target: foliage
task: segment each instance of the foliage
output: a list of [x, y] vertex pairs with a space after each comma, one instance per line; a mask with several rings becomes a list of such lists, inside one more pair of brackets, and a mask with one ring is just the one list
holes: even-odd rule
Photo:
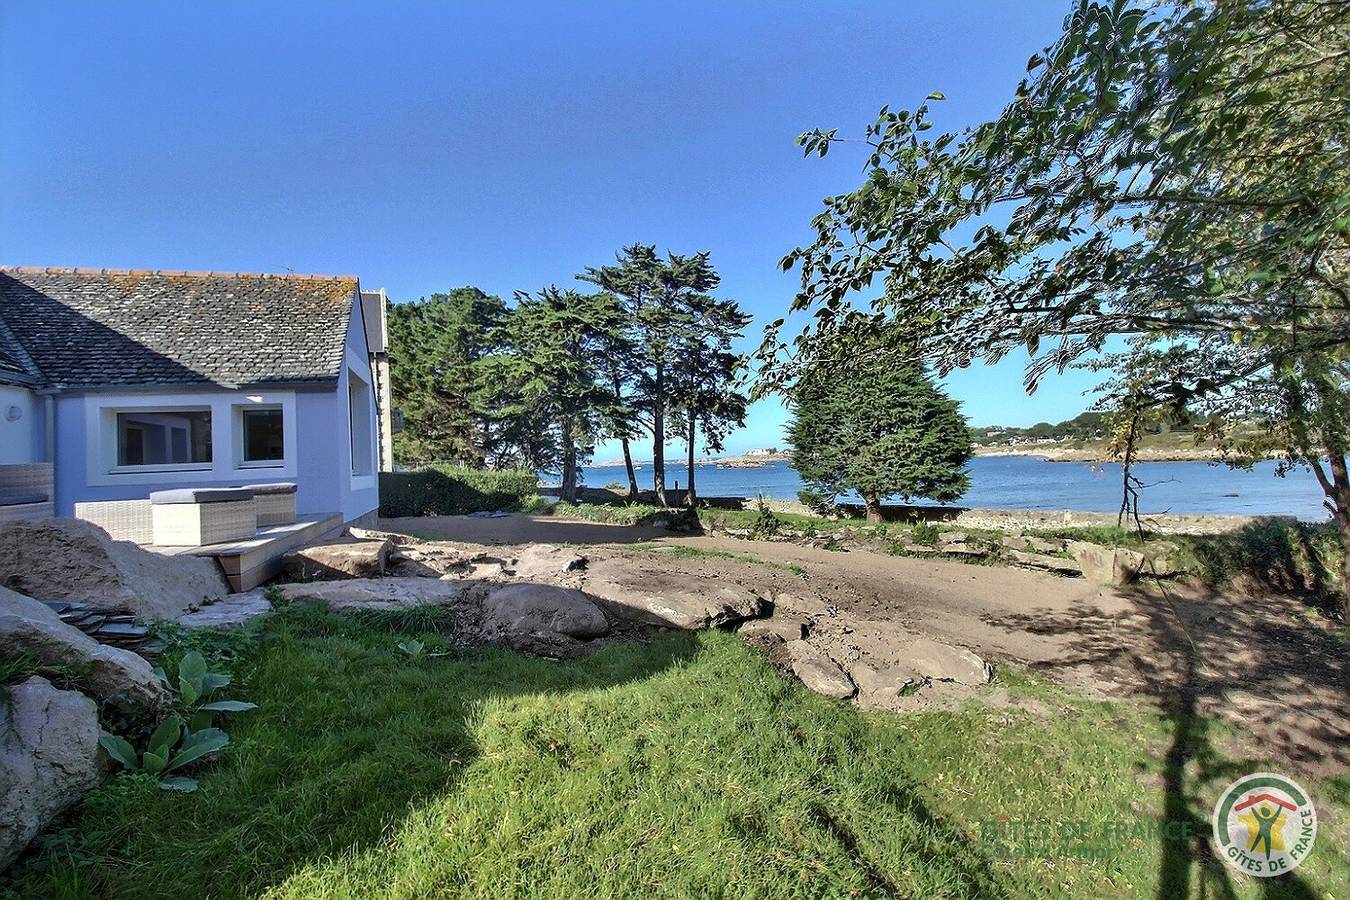
[[814, 513], [824, 515], [834, 510], [836, 496], [808, 487], [798, 490], [798, 501]]
[[[768, 661], [731, 635], [713, 631], [612, 646], [584, 659], [552, 662], [491, 649], [429, 665], [409, 665], [384, 633], [321, 609], [295, 605], [273, 615], [241, 676], [263, 707], [239, 723], [234, 744], [188, 805], [143, 777], [118, 778], [96, 789], [66, 819], [76, 836], [3, 876], [15, 896], [371, 896], [397, 891], [411, 895], [676, 896], [1154, 897], [1164, 895], [1155, 822], [1165, 819], [1168, 797], [1159, 786], [1174, 723], [1134, 704], [1093, 702], [1016, 672], [999, 676], [1013, 703], [898, 715], [866, 712], [822, 698], [777, 674]], [[1031, 858], [981, 832], [981, 823], [1001, 817], [1054, 825], [1084, 821], [1145, 826], [1105, 845], [1104, 854]], [[1350, 877], [1350, 865], [1329, 830], [1298, 874], [1292, 894], [1322, 895]], [[1191, 805], [1202, 818], [1226, 781], [1267, 762], [1235, 757], [1217, 750], [1211, 777], [1195, 782]], [[1194, 882], [1241, 900], [1269, 895], [1270, 886], [1224, 875], [1186, 854]], [[1342, 787], [1311, 779], [1320, 810], [1341, 818], [1350, 813]], [[1192, 734], [1210, 728], [1222, 749], [1223, 725], [1196, 718]]]
[[510, 353], [504, 357], [503, 377], [515, 386], [520, 403], [503, 411], [503, 415], [526, 410], [551, 433], [560, 451], [562, 481], [561, 496], [564, 501], [575, 501], [579, 466], [589, 460], [596, 438], [623, 416], [604, 367], [605, 354], [621, 343], [626, 324], [623, 310], [615, 296], [605, 293], [587, 294], [550, 287], [533, 294], [517, 293], [517, 305], [510, 313], [507, 328]]
[[916, 544], [926, 546], [936, 546], [940, 539], [940, 528], [933, 522], [918, 522], [911, 528], [910, 535], [911, 541]]
[[[712, 296], [721, 282], [707, 251], [688, 255], [669, 253], [662, 259], [654, 245], [633, 244], [619, 250], [614, 264], [588, 268], [577, 277], [621, 299], [628, 322], [629, 336], [618, 349], [612, 381], [626, 414], [614, 417], [628, 457], [628, 438], [641, 430], [652, 437], [654, 489], [661, 504], [666, 505], [664, 448], [667, 438], [677, 438], [690, 444], [690, 460], [699, 429], [708, 448], [720, 448], [727, 429], [742, 423], [746, 398], [733, 388], [743, 369], [743, 358], [731, 352], [732, 343], [750, 320], [733, 301]], [[670, 415], [682, 416], [683, 424], [667, 424]], [[692, 464], [687, 476], [692, 486]]]
[[[979, 359], [994, 361], [1021, 347], [1032, 357], [1025, 376], [1031, 390], [1044, 375], [1078, 363], [1106, 368], [1116, 374], [1106, 385], [1108, 401], [1125, 423], [1117, 434], [1122, 451], [1133, 444], [1141, 417], [1158, 408], [1177, 418], [1200, 412], [1215, 437], [1256, 420], [1260, 427], [1226, 442], [1238, 462], [1275, 451], [1288, 466], [1311, 466], [1350, 549], [1350, 482], [1345, 443], [1350, 416], [1350, 163], [1350, 5], [1309, 0], [1226, 0], [1146, 4], [1079, 0], [1056, 43], [1028, 60], [1028, 74], [999, 118], [963, 132], [933, 136], [930, 103], [944, 99], [937, 92], [913, 111], [883, 109], [864, 137], [870, 148], [863, 185], [830, 199], [815, 220], [816, 240], [784, 257], [785, 268], [801, 264], [802, 285], [793, 309], [816, 308], [817, 320], [794, 341], [800, 358], [842, 331], [865, 327], [918, 346], [941, 374]], [[775, 325], [760, 350], [771, 384], [790, 382], [797, 362], [786, 357]], [[840, 139], [834, 131], [815, 130], [800, 137], [806, 153], [826, 154]], [[876, 280], [882, 284], [868, 311], [852, 305]]]
[[198, 783], [190, 777], [170, 774], [222, 749], [229, 741], [228, 734], [213, 726], [215, 714], [256, 709], [256, 704], [236, 700], [212, 699], [213, 695], [232, 681], [228, 674], [208, 672], [205, 658], [195, 649], [183, 655], [178, 665], [176, 681], [171, 681], [159, 667], [154, 671], [171, 695], [176, 712], [163, 719], [151, 735], [146, 750], [138, 755], [131, 743], [124, 738], [105, 731], [98, 740], [110, 756], [131, 771], [141, 771], [160, 778], [159, 786], [167, 790], [194, 791]]
[[964, 468], [972, 453], [969, 431], [957, 405], [926, 377], [920, 364], [902, 350], [893, 351], [869, 341], [847, 351], [840, 349], [803, 369], [790, 394], [792, 419], [787, 430], [793, 465], [813, 493], [832, 498], [851, 490], [864, 497], [869, 520], [880, 521], [880, 500], [896, 494], [907, 500], [919, 497], [945, 502], [959, 499], [970, 483]]
[[756, 539], [768, 539], [777, 535], [783, 530], [784, 522], [776, 516], [763, 497], [759, 496], [756, 504], [755, 517], [751, 526], [751, 536]]
[[411, 472], [380, 473], [380, 515], [384, 517], [459, 515], [482, 511], [509, 510], [528, 504], [537, 491], [538, 476], [531, 470], [481, 470], [446, 464], [433, 464]]
[[534, 450], [519, 446], [509, 424], [500, 422], [497, 412], [505, 396], [492, 368], [492, 356], [498, 351], [499, 335], [508, 309], [503, 301], [473, 287], [462, 287], [413, 302], [393, 304], [389, 310], [389, 360], [393, 403], [403, 416], [403, 429], [394, 436], [396, 457], [404, 465], [446, 461], [478, 467], [501, 465], [536, 455]]

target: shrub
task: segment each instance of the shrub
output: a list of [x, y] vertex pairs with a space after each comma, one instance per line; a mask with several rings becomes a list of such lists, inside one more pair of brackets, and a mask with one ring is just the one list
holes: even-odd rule
[[459, 515], [482, 511], [519, 509], [536, 493], [538, 480], [536, 474], [527, 470], [479, 470], [445, 464], [433, 464], [412, 472], [380, 473], [380, 515], [384, 517]]
[[797, 495], [799, 502], [813, 512], [820, 515], [827, 515], [834, 511], [835, 497], [824, 492], [807, 487], [799, 490]]
[[936, 524], [929, 522], [919, 522], [914, 525], [911, 532], [912, 543], [925, 546], [936, 546], [939, 541], [940, 530]]

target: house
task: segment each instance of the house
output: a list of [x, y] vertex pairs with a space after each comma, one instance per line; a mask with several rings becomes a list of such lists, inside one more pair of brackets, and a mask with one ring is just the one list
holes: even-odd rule
[[153, 490], [285, 481], [297, 484], [296, 507], [305, 512], [339, 513], [347, 523], [372, 515], [378, 505], [378, 477], [386, 452], [390, 419], [383, 291], [362, 291], [357, 277], [103, 269], [0, 267], [0, 495], [6, 472], [49, 471], [51, 513], [71, 517], [80, 503], [144, 499]]

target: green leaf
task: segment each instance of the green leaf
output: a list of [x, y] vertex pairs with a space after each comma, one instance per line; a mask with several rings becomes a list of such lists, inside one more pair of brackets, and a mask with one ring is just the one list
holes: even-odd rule
[[99, 738], [99, 743], [109, 755], [129, 770], [135, 771], [141, 768], [135, 749], [128, 741], [121, 737], [104, 731]]
[[179, 684], [179, 690], [183, 704], [190, 706], [194, 705], [199, 698], [200, 694], [200, 690], [197, 683], [180, 675]]
[[205, 659], [200, 652], [193, 650], [185, 654], [180, 662], [178, 671], [180, 678], [186, 678], [200, 685], [202, 680], [207, 674], [207, 667]]
[[185, 776], [175, 776], [164, 779], [159, 782], [159, 787], [164, 790], [178, 791], [183, 792], [192, 792], [198, 789], [198, 783], [195, 779]]
[[229, 675], [221, 673], [207, 673], [204, 677], [202, 683], [202, 691], [203, 695], [208, 695], [221, 688], [227, 686], [232, 681]]
[[240, 712], [258, 708], [256, 704], [250, 702], [231, 700], [221, 700], [205, 704], [199, 707], [199, 711], [226, 712]]
[[223, 748], [229, 741], [228, 735], [218, 729], [213, 728], [191, 735], [177, 755], [173, 759], [165, 771], [172, 771], [187, 765]]
[[930, 93], [927, 97], [928, 100], [941, 101], [945, 100], [945, 94], [939, 91], [935, 91]]
[[143, 755], [143, 767], [146, 772], [152, 774], [157, 774], [166, 769], [167, 763], [166, 757], [147, 750]]
[[181, 719], [175, 715], [171, 715], [163, 720], [150, 737], [147, 751], [167, 760], [171, 748], [175, 745], [181, 736], [182, 724]]
[[210, 710], [204, 711], [199, 710], [193, 714], [189, 721], [188, 728], [190, 733], [200, 732], [209, 729], [212, 725], [214, 716]]

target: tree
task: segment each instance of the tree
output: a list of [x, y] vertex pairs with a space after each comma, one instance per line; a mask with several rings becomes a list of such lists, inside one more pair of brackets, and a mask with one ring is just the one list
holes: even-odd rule
[[609, 388], [602, 354], [624, 325], [624, 310], [616, 298], [607, 293], [589, 294], [549, 287], [532, 296], [519, 292], [507, 326], [511, 350], [505, 370], [527, 404], [555, 428], [561, 455], [562, 500], [576, 501], [579, 467], [592, 451], [596, 439], [612, 416], [613, 394]]
[[392, 401], [402, 414], [405, 426], [395, 437], [396, 456], [404, 463], [446, 461], [481, 467], [496, 450], [492, 424], [494, 410], [501, 405], [485, 362], [497, 348], [500, 329], [506, 314], [506, 304], [474, 287], [461, 287], [412, 302], [392, 304], [388, 317]]
[[811, 491], [831, 499], [850, 490], [863, 496], [868, 521], [881, 522], [881, 500], [894, 495], [947, 502], [957, 500], [970, 486], [965, 466], [973, 453], [969, 433], [958, 405], [929, 380], [915, 357], [869, 341], [854, 353], [827, 356], [804, 365], [789, 394], [793, 418], [787, 430], [793, 465]]
[[691, 324], [681, 331], [675, 363], [671, 372], [670, 398], [672, 415], [684, 420], [683, 435], [687, 448], [687, 479], [686, 506], [696, 507], [695, 457], [698, 434], [703, 431], [705, 449], [719, 453], [729, 431], [744, 424], [749, 399], [734, 388], [745, 368], [746, 358], [731, 351], [733, 341], [741, 336], [752, 318], [733, 301], [701, 295], [691, 298]]
[[[632, 403], [635, 412], [628, 424], [646, 431], [652, 436], [653, 486], [659, 502], [666, 506], [664, 442], [667, 436], [666, 416], [671, 404], [672, 368], [679, 363], [679, 349], [695, 321], [694, 307], [721, 282], [706, 251], [686, 256], [668, 253], [663, 260], [652, 245], [637, 244], [621, 249], [613, 266], [589, 267], [577, 278], [594, 284], [622, 299], [632, 326], [632, 355], [629, 368], [633, 378]], [[631, 486], [635, 484], [626, 432], [621, 434]]]
[[[1196, 409], [1206, 416], [1206, 433], [1226, 441], [1237, 464], [1263, 452], [1278, 452], [1287, 467], [1305, 465], [1316, 474], [1346, 551], [1343, 576], [1350, 588], [1350, 486], [1344, 431], [1350, 373], [1350, 82], [1350, 4], [1302, 0], [1218, 0], [1137, 5], [1079, 0], [1056, 44], [1033, 56], [1011, 102], [997, 119], [966, 131], [932, 137], [929, 101], [912, 111], [884, 109], [864, 138], [871, 147], [861, 187], [827, 200], [812, 244], [788, 253], [783, 266], [802, 265], [802, 287], [793, 308], [817, 308], [817, 323], [794, 342], [801, 357], [846, 324], [900, 329], [941, 372], [1026, 347], [1028, 390], [1049, 373], [1082, 363], [1105, 365], [1119, 375], [1108, 383], [1126, 458], [1141, 421], [1162, 410], [1177, 419]], [[793, 376], [775, 327], [759, 351], [775, 383]], [[816, 130], [800, 137], [807, 152], [823, 155], [839, 142], [836, 132]], [[854, 303], [876, 278], [883, 287], [867, 311]], [[1254, 420], [1262, 425], [1259, 441], [1234, 436]]]

